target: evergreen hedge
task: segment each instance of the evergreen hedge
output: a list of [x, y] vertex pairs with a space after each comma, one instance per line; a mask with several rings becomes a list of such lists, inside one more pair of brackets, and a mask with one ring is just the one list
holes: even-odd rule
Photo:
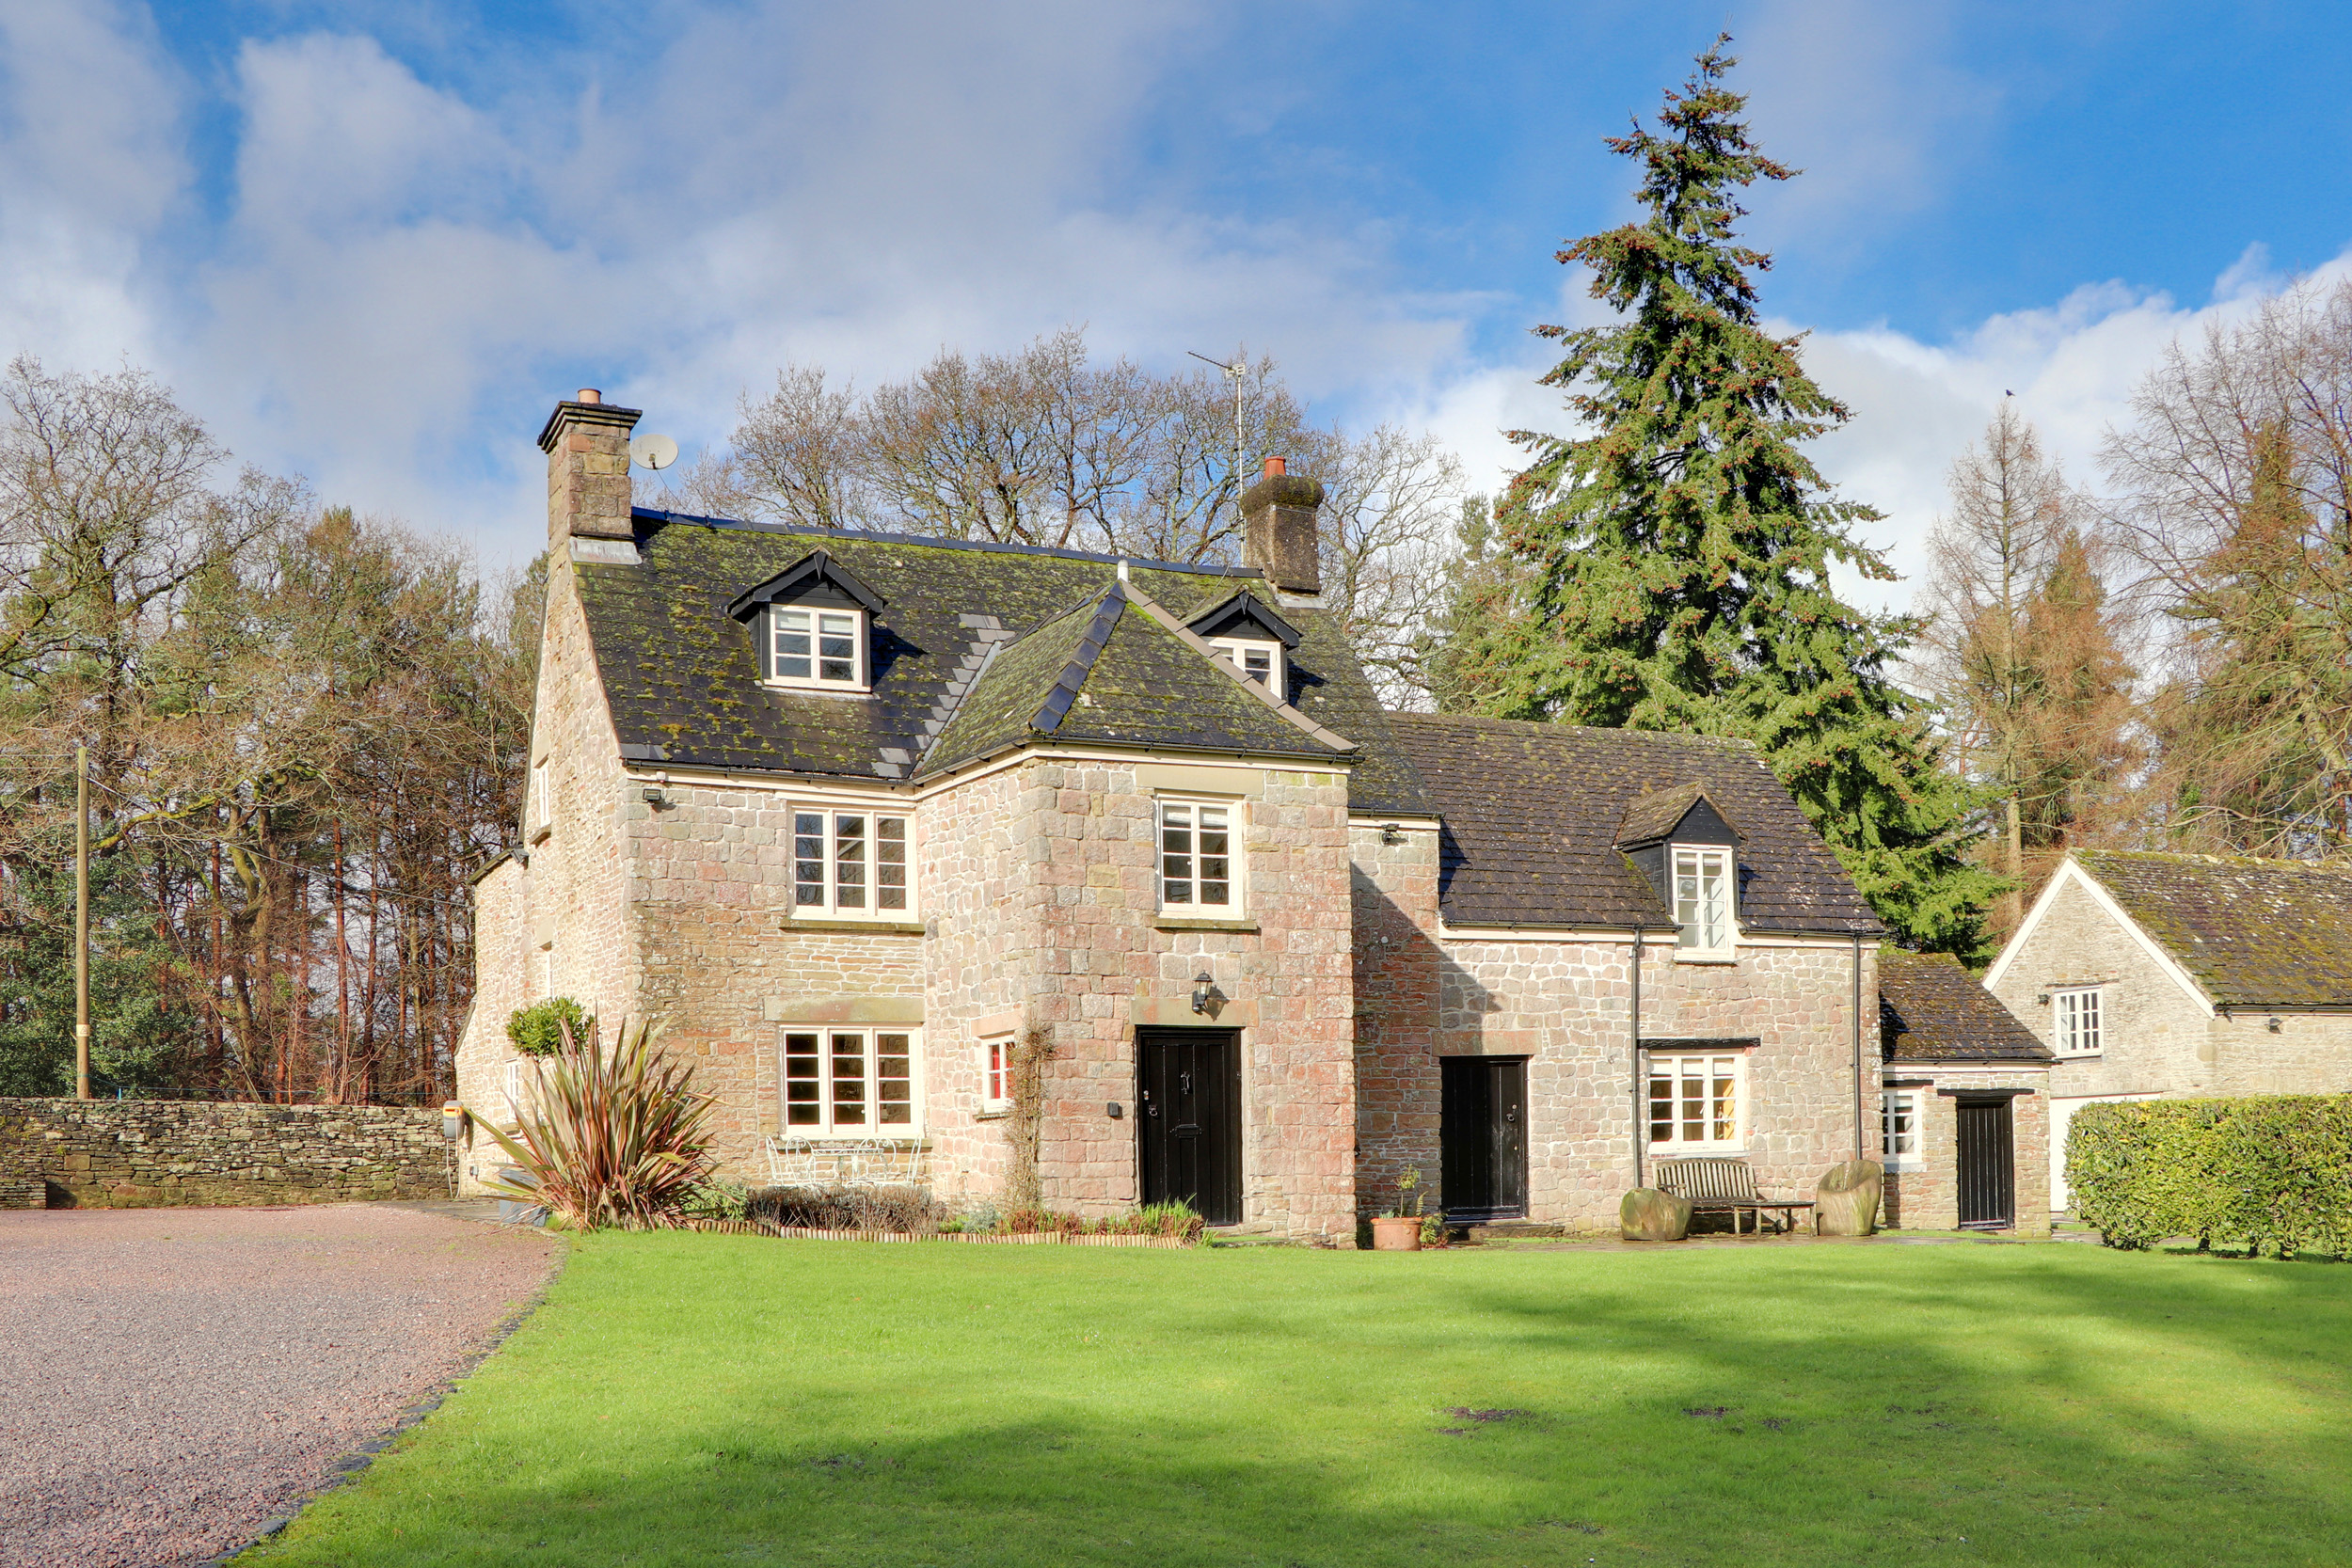
[[2244, 1244], [2258, 1253], [2288, 1257], [2306, 1250], [2352, 1256], [2352, 1095], [2147, 1101], [2084, 1105], [2072, 1118], [2065, 1167], [2079, 1218], [2101, 1231], [2107, 1245], [2137, 1249], [2171, 1236], [2194, 1236], [2202, 1243]]

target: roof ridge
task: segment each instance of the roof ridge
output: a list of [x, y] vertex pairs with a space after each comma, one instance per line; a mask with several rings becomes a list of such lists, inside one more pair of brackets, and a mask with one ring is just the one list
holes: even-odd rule
[[1553, 736], [1604, 736], [1635, 738], [1644, 741], [1692, 743], [1760, 754], [1760, 749], [1749, 738], [1688, 731], [1660, 731], [1614, 726], [1567, 724], [1556, 721], [1518, 720], [1471, 715], [1427, 714], [1405, 710], [1388, 710], [1386, 715], [1391, 721], [1402, 721], [1431, 727], [1460, 726], [1506, 733], [1519, 732]]
[[823, 529], [803, 524], [775, 523], [693, 514], [641, 506], [632, 508], [632, 516], [713, 529], [818, 539], [834, 538], [945, 549], [1068, 560], [1210, 578], [1264, 581], [1264, 572], [1258, 566], [1174, 562], [1059, 547], [856, 529]]
[[[1121, 580], [1116, 580], [1077, 607], [1082, 611], [1090, 601], [1095, 603], [1094, 613], [1077, 648], [1049, 689], [1043, 702], [1028, 720], [1028, 729], [1049, 735], [1055, 732], [1078, 698], [1087, 678], [1104, 650], [1128, 602], [1128, 586]], [[1058, 624], [1078, 611], [1074, 610], [1040, 626]]]
[[2281, 869], [2352, 877], [2352, 864], [2328, 861], [2305, 861], [2275, 857], [2110, 847], [2086, 847], [2069, 851], [2077, 861], [2097, 858], [2131, 859], [2184, 865], [2236, 866]]

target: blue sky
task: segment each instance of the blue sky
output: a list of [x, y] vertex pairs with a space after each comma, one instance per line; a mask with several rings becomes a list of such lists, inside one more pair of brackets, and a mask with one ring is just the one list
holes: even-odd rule
[[1878, 541], [1911, 567], [1950, 460], [2010, 388], [2087, 482], [2101, 436], [2166, 343], [2306, 273], [2338, 271], [2352, 238], [2352, 109], [2335, 79], [2352, 23], [2343, 6], [1901, 4], [911, 6], [135, 4], [0, 2], [0, 343], [72, 367], [151, 366], [248, 460], [308, 474], [322, 496], [444, 531], [503, 562], [542, 536], [535, 432], [554, 396], [595, 384], [691, 448], [725, 436], [738, 393], [800, 358], [868, 381], [908, 371], [942, 344], [1003, 349], [1069, 321], [1088, 324], [1099, 347], [1162, 365], [1242, 343], [1275, 356], [1327, 417], [1434, 428], [1486, 483], [1510, 460], [1500, 426], [1548, 422], [1534, 322], [1588, 317], [1580, 282], [1550, 259], [1561, 241], [1629, 215], [1629, 169], [1602, 148], [1727, 23], [1765, 150], [1808, 172], [1753, 199], [1752, 237], [1778, 258], [1763, 297], [1776, 322], [1813, 332], [1809, 362], [1857, 416], [1820, 454], [1834, 478], [1890, 514]]

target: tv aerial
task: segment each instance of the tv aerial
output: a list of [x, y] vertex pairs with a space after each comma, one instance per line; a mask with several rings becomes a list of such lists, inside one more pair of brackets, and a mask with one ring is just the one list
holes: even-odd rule
[[674, 465], [678, 455], [677, 443], [667, 436], [650, 433], [633, 437], [628, 444], [628, 454], [634, 465], [651, 471], [659, 471]]
[[1245, 359], [1239, 354], [1232, 363], [1220, 361], [1194, 351], [1186, 351], [1189, 356], [1219, 370], [1232, 381], [1233, 389], [1233, 410], [1232, 483], [1237, 496], [1245, 483], [1242, 469], [1244, 444], [1244, 388], [1248, 368]]

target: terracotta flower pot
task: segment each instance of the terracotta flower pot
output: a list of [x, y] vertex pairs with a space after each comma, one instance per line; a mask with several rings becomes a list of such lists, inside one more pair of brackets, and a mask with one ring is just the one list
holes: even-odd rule
[[1421, 1249], [1422, 1220], [1416, 1215], [1375, 1217], [1371, 1222], [1375, 1250], [1415, 1251]]

